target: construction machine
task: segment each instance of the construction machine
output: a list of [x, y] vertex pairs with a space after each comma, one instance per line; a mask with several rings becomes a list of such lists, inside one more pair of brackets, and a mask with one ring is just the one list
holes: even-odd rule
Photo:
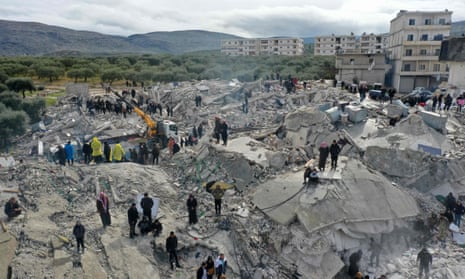
[[146, 123], [147, 127], [146, 135], [147, 139], [147, 146], [151, 149], [155, 143], [160, 144], [163, 148], [167, 146], [168, 140], [171, 137], [177, 139], [178, 135], [178, 129], [176, 123], [172, 121], [168, 120], [161, 120], [155, 121], [150, 115], [146, 113], [135, 104], [135, 102], [132, 103], [128, 101], [116, 91], [112, 91], [116, 96], [137, 114]]

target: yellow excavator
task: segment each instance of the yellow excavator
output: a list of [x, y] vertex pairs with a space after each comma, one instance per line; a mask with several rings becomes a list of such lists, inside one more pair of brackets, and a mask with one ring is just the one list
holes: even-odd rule
[[128, 101], [116, 91], [112, 92], [123, 102], [141, 117], [142, 120], [146, 123], [147, 127], [146, 135], [147, 139], [147, 144], [149, 148], [152, 148], [153, 144], [157, 143], [161, 145], [163, 148], [167, 146], [168, 139], [171, 137], [177, 139], [178, 133], [178, 129], [176, 123], [172, 121], [168, 120], [162, 120], [156, 121], [152, 119], [150, 115], [146, 113], [135, 104]]

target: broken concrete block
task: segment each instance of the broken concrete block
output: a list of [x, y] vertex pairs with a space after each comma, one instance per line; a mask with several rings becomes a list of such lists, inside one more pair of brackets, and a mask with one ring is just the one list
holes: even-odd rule
[[368, 111], [364, 108], [360, 106], [349, 105], [345, 107], [345, 112], [348, 113], [348, 117], [351, 122], [357, 123], [361, 122], [366, 119], [368, 115]]
[[283, 152], [266, 152], [265, 155], [268, 161], [270, 166], [276, 169], [281, 169], [285, 165], [287, 158], [287, 154], [286, 154]]
[[441, 131], [445, 131], [447, 121], [448, 117], [445, 115], [441, 115], [437, 113], [433, 112], [425, 111], [419, 111], [420, 115], [425, 123], [429, 126], [437, 130]]
[[339, 120], [341, 112], [338, 107], [333, 107], [325, 111], [325, 112], [328, 116], [331, 122], [333, 123]]

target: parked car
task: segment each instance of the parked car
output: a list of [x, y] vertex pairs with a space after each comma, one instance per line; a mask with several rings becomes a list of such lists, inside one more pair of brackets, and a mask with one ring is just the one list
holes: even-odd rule
[[383, 95], [383, 92], [380, 90], [378, 90], [372, 89], [368, 91], [368, 96], [369, 94], [370, 99], [375, 100], [389, 100], [389, 96], [386, 94]]
[[433, 94], [432, 92], [423, 88], [420, 92], [420, 90], [415, 90], [412, 92], [402, 97], [401, 96], [401, 101], [410, 105], [410, 106], [414, 106], [419, 103], [424, 102], [432, 98]]

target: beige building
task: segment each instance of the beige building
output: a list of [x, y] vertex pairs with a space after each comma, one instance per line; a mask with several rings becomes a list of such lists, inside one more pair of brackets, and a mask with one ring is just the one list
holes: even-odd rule
[[238, 39], [222, 40], [221, 45], [221, 53], [231, 56], [248, 56], [279, 55], [296, 56], [303, 55], [304, 51], [304, 43], [303, 39], [297, 38], [256, 38], [252, 39]]
[[348, 54], [369, 54], [384, 53], [388, 45], [389, 34], [369, 34], [363, 33], [361, 36], [355, 36], [354, 34], [337, 36], [338, 35], [324, 36], [316, 37], [314, 43], [314, 55], [325, 55]]
[[451, 29], [451, 18], [452, 12], [447, 10], [443, 11], [428, 12], [420, 11], [409, 11], [401, 10], [394, 19], [391, 20], [390, 28], [389, 53], [390, 62], [393, 68], [392, 85], [400, 92], [410, 92], [416, 87], [422, 87], [429, 88], [434, 87], [447, 80], [448, 70], [445, 63], [439, 61], [439, 57], [441, 42], [444, 38], [448, 37]]
[[351, 84], [355, 81], [363, 81], [371, 84], [374, 83], [380, 83], [384, 84], [386, 75], [391, 67], [392, 66], [386, 63], [386, 59], [384, 54], [378, 53], [380, 54], [342, 54], [336, 55], [336, 65], [337, 73], [335, 78], [339, 81], [343, 81], [347, 84]]

